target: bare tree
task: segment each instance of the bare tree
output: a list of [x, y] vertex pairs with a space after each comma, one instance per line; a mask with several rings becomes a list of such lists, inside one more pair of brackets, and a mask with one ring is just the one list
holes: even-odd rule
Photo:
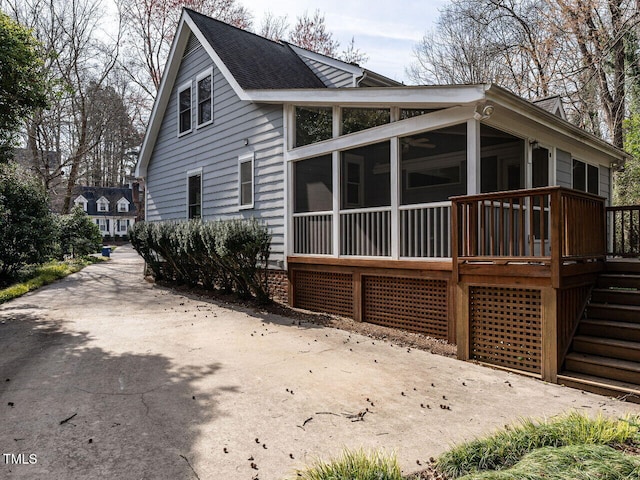
[[252, 25], [252, 17], [248, 10], [233, 0], [116, 0], [122, 12], [126, 36], [124, 40], [128, 54], [126, 59], [122, 63], [123, 67], [151, 100], [155, 97], [160, 85], [161, 78], [171, 45], [182, 11], [182, 7], [190, 8], [240, 28], [247, 29]]
[[638, 2], [630, 0], [454, 0], [443, 9], [435, 31], [427, 34], [415, 48], [416, 62], [406, 70], [415, 82], [459, 83], [496, 82], [526, 98], [537, 98], [558, 94], [563, 96], [569, 108], [569, 116], [573, 121], [597, 134], [604, 134], [617, 146], [623, 146], [622, 122], [627, 112], [627, 89], [635, 82], [630, 66], [637, 64], [637, 54], [629, 45], [637, 36]]
[[353, 36], [347, 47], [340, 55], [340, 59], [345, 62], [360, 65], [366, 63], [370, 57], [363, 52], [355, 46], [355, 39]]
[[276, 16], [271, 12], [266, 12], [260, 26], [259, 35], [272, 40], [277, 41], [284, 39], [287, 33], [289, 27], [286, 14], [285, 16]]
[[329, 56], [335, 57], [340, 43], [333, 39], [333, 34], [327, 30], [324, 16], [317, 9], [311, 17], [306, 11], [302, 16], [298, 17], [295, 25], [289, 35], [289, 40], [296, 45], [309, 50]]

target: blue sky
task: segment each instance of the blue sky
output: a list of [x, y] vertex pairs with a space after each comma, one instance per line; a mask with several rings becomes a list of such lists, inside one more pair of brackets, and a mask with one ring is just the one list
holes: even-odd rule
[[393, 1], [370, 0], [366, 1], [338, 0], [323, 0], [322, 2], [305, 0], [238, 0], [254, 14], [254, 28], [258, 30], [265, 12], [270, 11], [277, 16], [287, 15], [289, 24], [293, 25], [297, 17], [306, 11], [312, 14], [318, 8], [325, 16], [325, 21], [334, 38], [340, 42], [341, 48], [345, 48], [353, 36], [357, 47], [370, 57], [365, 67], [399, 81], [409, 82], [405, 74], [405, 68], [413, 61], [412, 50], [414, 46], [422, 37], [426, 31], [432, 28], [438, 16], [438, 10], [450, 0], [400, 0]]

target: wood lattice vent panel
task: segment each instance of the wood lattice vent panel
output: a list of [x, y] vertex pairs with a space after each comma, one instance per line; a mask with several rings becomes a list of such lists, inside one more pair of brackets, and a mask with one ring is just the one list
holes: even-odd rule
[[296, 270], [294, 274], [294, 306], [310, 310], [329, 313], [353, 318], [353, 281], [352, 274], [348, 273], [320, 272], [316, 271]]
[[426, 334], [436, 338], [447, 339], [448, 325], [448, 305], [447, 284], [446, 280], [433, 280], [418, 278], [401, 278], [381, 276], [363, 276], [363, 297], [364, 303], [363, 320], [375, 324]]
[[470, 355], [471, 359], [487, 363], [537, 374], [541, 374], [541, 294], [539, 290], [500, 287], [470, 286], [469, 291]]

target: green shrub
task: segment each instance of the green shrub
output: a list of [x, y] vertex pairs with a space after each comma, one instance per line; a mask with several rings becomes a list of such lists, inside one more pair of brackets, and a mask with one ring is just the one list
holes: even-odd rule
[[514, 466], [508, 469], [500, 471], [485, 471], [464, 476], [459, 480], [595, 480], [628, 480], [640, 478], [640, 458], [627, 455], [608, 446], [602, 445], [572, 445], [561, 447], [546, 447], [538, 449], [526, 455]]
[[254, 220], [239, 220], [204, 222], [196, 220], [181, 222], [172, 221], [151, 223], [137, 222], [129, 232], [132, 245], [143, 258], [157, 279], [165, 279], [192, 285], [200, 284], [208, 288], [214, 288], [229, 292], [234, 292], [242, 298], [254, 297], [260, 302], [269, 302], [269, 294], [266, 269], [269, 257], [271, 237], [266, 226]]
[[498, 470], [515, 465], [525, 455], [533, 450], [545, 447], [558, 447], [570, 445], [617, 445], [637, 439], [638, 432], [637, 419], [611, 419], [600, 416], [593, 418], [575, 412], [548, 423], [546, 422], [537, 423], [530, 420], [523, 420], [520, 425], [504, 429], [486, 438], [464, 443], [450, 450], [437, 459], [436, 468], [439, 472], [449, 478], [457, 478], [470, 473], [485, 470]]
[[55, 243], [56, 231], [55, 219], [48, 209], [48, 199], [41, 186], [37, 183], [24, 172], [19, 171], [17, 167], [8, 165], [0, 165], [0, 285], [5, 285], [14, 279], [17, 272], [26, 265], [42, 263], [51, 257]]
[[361, 450], [357, 451], [346, 450], [340, 458], [327, 463], [321, 462], [317, 462], [309, 468], [305, 470], [296, 472], [296, 478], [303, 480], [401, 480], [402, 476], [401, 471], [395, 456], [385, 454], [379, 451], [368, 453]]
[[66, 215], [62, 215], [58, 217], [58, 233], [60, 253], [61, 258], [66, 255], [77, 256], [84, 256], [93, 253], [99, 252], [103, 241], [98, 225], [90, 219], [82, 207], [78, 205], [73, 208], [70, 214]]

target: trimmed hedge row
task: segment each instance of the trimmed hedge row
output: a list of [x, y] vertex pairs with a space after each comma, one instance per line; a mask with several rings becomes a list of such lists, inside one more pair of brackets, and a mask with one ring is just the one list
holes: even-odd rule
[[270, 252], [271, 237], [266, 226], [253, 220], [205, 221], [199, 220], [156, 222], [136, 222], [128, 232], [132, 246], [143, 258], [157, 279], [171, 280], [183, 284], [198, 285], [227, 292], [234, 292], [242, 298], [255, 297], [261, 304], [270, 301], [266, 269]]

